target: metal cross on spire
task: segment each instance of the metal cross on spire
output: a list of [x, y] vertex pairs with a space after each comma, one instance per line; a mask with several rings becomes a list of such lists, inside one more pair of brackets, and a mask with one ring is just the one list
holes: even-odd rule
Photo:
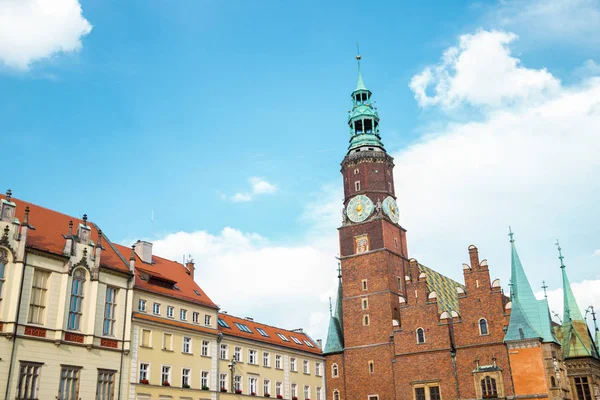
[[557, 246], [559, 254], [559, 258], [561, 263], [561, 268], [565, 268], [563, 261], [564, 258], [562, 254], [562, 250], [559, 243], [558, 238], [555, 244]]
[[329, 306], [330, 316], [332, 316], [332, 301], [330, 296], [329, 298]]
[[545, 281], [542, 281], [543, 285], [541, 286], [544, 291], [544, 296], [547, 300], [547, 290], [548, 286], [546, 285]]
[[514, 233], [512, 231], [511, 226], [509, 226], [509, 232], [508, 236], [510, 237], [510, 242], [513, 243], [514, 243]]

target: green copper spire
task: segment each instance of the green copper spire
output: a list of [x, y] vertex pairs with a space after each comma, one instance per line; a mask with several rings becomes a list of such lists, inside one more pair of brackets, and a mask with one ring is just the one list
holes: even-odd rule
[[360, 53], [356, 57], [358, 64], [358, 76], [357, 87], [352, 93], [353, 108], [349, 112], [348, 124], [350, 129], [350, 140], [349, 151], [358, 150], [362, 147], [366, 147], [365, 150], [376, 151], [385, 151], [379, 132], [379, 117], [371, 97], [373, 93], [365, 87], [361, 72]]
[[558, 342], [552, 331], [551, 320], [546, 299], [542, 300], [537, 300], [532, 289], [518, 255], [514, 242], [514, 234], [509, 230], [511, 249], [511, 297], [512, 307], [508, 329], [504, 340], [506, 341], [538, 338], [545, 342]]
[[[341, 272], [339, 272], [338, 279], [339, 279], [337, 296], [336, 301], [336, 307], [334, 315], [331, 315], [331, 302], [330, 305], [330, 321], [324, 354], [328, 354], [342, 352], [344, 347], [342, 316], [342, 289]], [[337, 270], [340, 271], [339, 265]]]
[[564, 264], [564, 259], [558, 239], [555, 244], [558, 249], [561, 266], [563, 285], [564, 308], [562, 328], [562, 350], [565, 358], [569, 357], [590, 356], [597, 358], [599, 357], [596, 345], [585, 320], [578, 306], [566, 273], [566, 267]]

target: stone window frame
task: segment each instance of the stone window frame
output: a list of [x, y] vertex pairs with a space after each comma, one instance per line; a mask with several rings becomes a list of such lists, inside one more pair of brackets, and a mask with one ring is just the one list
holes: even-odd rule
[[363, 279], [361, 282], [361, 287], [363, 291], [369, 290], [368, 289], [368, 284], [367, 279]]
[[333, 392], [333, 400], [340, 400], [340, 393], [338, 389], [334, 389]]
[[[481, 317], [478, 321], [479, 336], [487, 336], [490, 334], [489, 331], [489, 324], [487, 320], [488, 319]], [[482, 326], [482, 325], [485, 326], [486, 333], [483, 333]], [[483, 325], [482, 323], [483, 320]]]
[[498, 369], [499, 370], [487, 371], [475, 372], [473, 376], [474, 376], [474, 382], [476, 398], [482, 398], [483, 395], [481, 385], [481, 381], [487, 376], [496, 380], [496, 390], [499, 399], [505, 397], [504, 388], [504, 383], [502, 373], [502, 371]]
[[[420, 327], [418, 327], [415, 332], [416, 334], [416, 340], [417, 344], [425, 344], [426, 342], [425, 332], [424, 328]], [[421, 332], [422, 340], [421, 339], [419, 334], [419, 330]]]
[[355, 192], [359, 192], [361, 189], [361, 185], [360, 180], [358, 180], [354, 182], [354, 186]]
[[338, 378], [339, 376], [339, 367], [337, 363], [333, 363], [331, 367], [331, 374], [332, 378]]
[[[435, 381], [431, 382], [425, 382], [417, 383], [412, 385], [413, 390], [412, 391], [414, 400], [417, 400], [417, 395], [416, 393], [417, 389], [422, 388], [424, 389], [425, 400], [431, 400], [431, 398], [430, 391], [432, 387], [437, 387], [439, 391], [440, 399], [442, 399], [443, 398], [441, 394], [441, 386], [439, 381]], [[481, 397], [476, 397], [479, 398]]]
[[368, 360], [369, 372], [370, 374], [374, 374], [375, 370], [374, 372], [374, 362], [375, 361], [371, 360], [369, 362]]
[[367, 310], [369, 308], [368, 303], [368, 298], [366, 297], [362, 298], [361, 299], [361, 306], [362, 310]]
[[364, 326], [369, 326], [370, 324], [370, 318], [369, 314], [364, 314], [362, 319], [363, 325]]

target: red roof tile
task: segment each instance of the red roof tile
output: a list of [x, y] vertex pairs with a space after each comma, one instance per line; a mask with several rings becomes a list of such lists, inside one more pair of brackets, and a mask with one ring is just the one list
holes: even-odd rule
[[[136, 254], [135, 259], [136, 270], [135, 277], [135, 287], [139, 289], [148, 291], [196, 303], [216, 309], [218, 308], [187, 272], [186, 268], [183, 264], [152, 255], [152, 264], [144, 263]], [[157, 285], [141, 279], [142, 273], [149, 274], [160, 279], [161, 278], [167, 281], [174, 282], [177, 289]], [[120, 245], [115, 245], [119, 252], [129, 259], [131, 252], [130, 248]]]
[[[69, 225], [69, 221], [73, 221], [73, 233], [76, 233], [79, 224], [83, 224], [83, 220], [27, 202], [18, 199], [12, 198], [10, 200], [16, 204], [16, 217], [23, 223], [26, 207], [30, 207], [29, 224], [35, 228], [28, 231], [27, 246], [39, 250], [62, 256], [66, 241], [63, 235], [68, 234]], [[129, 273], [129, 269], [128, 265], [110, 245], [108, 238], [103, 234], [102, 252], [100, 258], [101, 262], [101, 266], [118, 271]], [[96, 225], [88, 221], [88, 225], [91, 229], [91, 240], [97, 243], [98, 235], [98, 229]], [[4, 200], [6, 196], [0, 196]]]
[[[218, 327], [219, 331], [226, 335], [230, 335], [238, 337], [267, 343], [292, 349], [311, 353], [321, 355], [322, 352], [314, 341], [305, 333], [296, 332], [271, 326], [243, 318], [237, 317], [227, 314], [219, 313], [218, 317], [225, 322], [230, 328], [224, 327], [219, 324]], [[237, 327], [234, 323], [242, 324], [248, 327], [253, 333], [244, 332]], [[263, 336], [256, 328], [262, 329], [269, 337]], [[277, 333], [284, 335], [290, 341], [284, 341]], [[297, 344], [291, 337], [298, 339], [303, 344]], [[311, 347], [305, 342], [309, 342], [314, 347]]]

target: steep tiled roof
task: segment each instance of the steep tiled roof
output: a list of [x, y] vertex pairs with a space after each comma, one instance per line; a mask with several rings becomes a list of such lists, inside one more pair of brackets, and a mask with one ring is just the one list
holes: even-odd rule
[[[144, 290], [204, 305], [213, 308], [218, 308], [214, 303], [198, 285], [194, 280], [192, 276], [188, 275], [187, 270], [183, 264], [153, 255], [152, 258], [152, 264], [145, 263], [135, 254], [135, 263], [136, 267], [135, 280], [135, 288]], [[141, 278], [145, 275], [150, 275], [161, 280], [174, 283], [174, 286], [167, 285], [159, 286]], [[118, 250], [126, 259], [130, 258], [132, 251], [131, 249], [121, 245], [115, 245]]]
[[[25, 208], [29, 207], [30, 211], [29, 218], [29, 224], [35, 228], [28, 231], [27, 246], [35, 249], [54, 254], [64, 256], [63, 251], [66, 241], [63, 235], [68, 234], [69, 225], [69, 221], [73, 221], [74, 230], [75, 232], [79, 224], [83, 224], [83, 220], [27, 202], [13, 198], [10, 200], [16, 204], [16, 217], [19, 221], [23, 222], [25, 214]], [[101, 262], [101, 266], [118, 271], [129, 273], [129, 268], [127, 263], [115, 250], [106, 236], [103, 232], [103, 250], [100, 258]], [[88, 221], [88, 225], [91, 229], [91, 239], [96, 243], [98, 236], [98, 228], [95, 224]], [[6, 196], [0, 196], [4, 200]]]
[[[219, 323], [218, 328], [223, 334], [266, 343], [320, 355], [322, 352], [317, 345], [307, 334], [274, 327], [243, 318], [237, 317], [227, 314], [219, 313], [218, 318], [228, 325], [228, 328]], [[252, 333], [242, 331], [235, 323], [245, 325]], [[263, 330], [269, 337], [263, 336], [257, 329]], [[279, 337], [278, 333], [283, 335], [289, 340], [286, 341]], [[296, 343], [292, 338], [295, 337], [301, 344]], [[311, 343], [312, 347], [306, 343]]]
[[459, 312], [459, 305], [457, 287], [465, 289], [465, 286], [443, 275], [438, 272], [423, 265], [419, 264], [419, 271], [426, 274], [426, 280], [428, 293], [435, 291], [437, 295], [438, 313], [454, 311]]
[[336, 300], [336, 307], [334, 315], [330, 315], [330, 321], [324, 354], [329, 354], [337, 353], [343, 351], [344, 345], [343, 329], [342, 290], [342, 282], [341, 279], [338, 283], [338, 290]]

